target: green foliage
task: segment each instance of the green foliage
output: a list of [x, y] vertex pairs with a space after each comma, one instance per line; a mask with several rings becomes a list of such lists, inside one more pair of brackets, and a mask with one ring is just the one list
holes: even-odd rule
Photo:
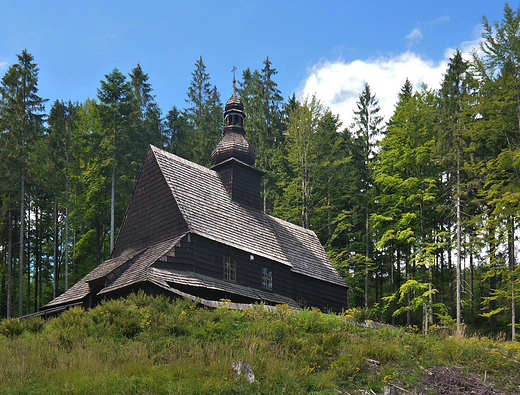
[[377, 310], [373, 308], [353, 308], [346, 310], [343, 314], [345, 317], [353, 319], [356, 323], [363, 323], [368, 320], [377, 320], [380, 318]]
[[[513, 343], [505, 343], [503, 339], [448, 337], [436, 335], [425, 336], [396, 329], [369, 329], [354, 325], [347, 319], [354, 311], [342, 315], [324, 314], [315, 309], [300, 310], [281, 305], [274, 308], [256, 304], [241, 311], [223, 307], [213, 310], [198, 307], [192, 300], [176, 300], [171, 302], [165, 297], [150, 297], [141, 292], [126, 299], [109, 301], [87, 312], [78, 307], [71, 308], [58, 317], [49, 320], [38, 335], [0, 342], [0, 393], [27, 393], [37, 390], [41, 394], [82, 393], [110, 394], [125, 393], [168, 393], [193, 394], [226, 393], [232, 394], [253, 393], [262, 394], [283, 393], [290, 394], [313, 393], [329, 394], [363, 389], [381, 392], [383, 385], [392, 382], [412, 392], [424, 370], [441, 366], [461, 366], [471, 374], [486, 374], [495, 381], [497, 388], [503, 388], [518, 379], [516, 374], [520, 348]], [[234, 374], [231, 367], [234, 361], [248, 361], [255, 372], [256, 382], [249, 383]], [[372, 312], [358, 312], [369, 320]]]
[[0, 324], [0, 334], [10, 339], [19, 336], [23, 333], [24, 327], [23, 323], [17, 318], [9, 318], [3, 320]]
[[29, 332], [33, 334], [37, 334], [41, 332], [43, 329], [45, 322], [43, 318], [41, 317], [31, 317], [23, 322], [24, 329]]

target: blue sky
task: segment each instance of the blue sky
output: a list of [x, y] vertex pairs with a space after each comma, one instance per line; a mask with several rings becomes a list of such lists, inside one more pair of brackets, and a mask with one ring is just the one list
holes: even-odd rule
[[[502, 18], [505, 2], [493, 0], [442, 0], [290, 1], [212, 1], [208, 0], [170, 1], [46, 1], [2, 0], [0, 30], [0, 76], [17, 60], [16, 55], [25, 49], [34, 56], [39, 68], [39, 93], [51, 103], [56, 99], [82, 102], [96, 96], [100, 81], [115, 68], [126, 74], [139, 63], [150, 78], [156, 99], [164, 114], [174, 105], [184, 109], [186, 94], [196, 60], [201, 56], [213, 83], [219, 89], [223, 103], [231, 96], [232, 67], [237, 66], [237, 80], [245, 68], [260, 69], [267, 55], [279, 73], [274, 77], [285, 99], [294, 92], [299, 96], [315, 95], [348, 125], [356, 99], [366, 80], [380, 101], [384, 116], [391, 114], [397, 92], [407, 76], [417, 88], [423, 81], [433, 88], [439, 84], [453, 50], [458, 47], [468, 53], [478, 45], [483, 14], [491, 21]], [[509, 3], [515, 10], [519, 4]]]

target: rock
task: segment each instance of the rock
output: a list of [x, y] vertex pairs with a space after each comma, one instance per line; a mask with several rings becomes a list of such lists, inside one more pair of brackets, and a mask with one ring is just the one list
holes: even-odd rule
[[384, 386], [384, 390], [383, 394], [386, 395], [397, 395], [397, 392], [396, 387], [392, 386]]
[[251, 366], [249, 363], [240, 361], [241, 362], [233, 362], [232, 366], [235, 373], [239, 376], [243, 375], [249, 383], [251, 383], [255, 381], [255, 376]]

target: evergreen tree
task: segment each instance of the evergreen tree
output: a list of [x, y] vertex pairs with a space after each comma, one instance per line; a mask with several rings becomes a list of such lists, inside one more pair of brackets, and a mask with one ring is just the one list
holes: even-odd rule
[[[418, 279], [422, 282], [428, 282], [432, 279], [427, 277], [425, 268], [432, 268], [436, 236], [440, 233], [436, 221], [438, 210], [440, 183], [440, 169], [435, 157], [436, 137], [434, 127], [436, 121], [435, 112], [435, 98], [432, 92], [423, 89], [402, 103], [395, 111], [385, 136], [381, 142], [381, 152], [375, 167], [375, 180], [381, 193], [377, 196], [379, 210], [372, 215], [373, 224], [379, 235], [378, 248], [390, 247], [405, 261], [405, 280]], [[422, 277], [417, 277], [416, 268], [423, 268]], [[411, 321], [410, 310], [407, 310], [407, 326]], [[407, 303], [411, 302], [409, 294]]]
[[[485, 176], [481, 196], [487, 208], [483, 216], [482, 229], [488, 236], [487, 240], [490, 244], [489, 269], [487, 276], [490, 280], [489, 316], [491, 328], [496, 328], [496, 314], [503, 309], [497, 305], [497, 297], [501, 295], [500, 289], [508, 289], [509, 295], [513, 338], [515, 334], [516, 308], [515, 300], [519, 291], [516, 281], [514, 249], [510, 247], [512, 238], [507, 236], [515, 233], [515, 219], [519, 208], [517, 195], [520, 185], [519, 166], [520, 116], [520, 8], [515, 11], [507, 3], [504, 8], [504, 16], [501, 21], [495, 21], [492, 25], [484, 16], [481, 48], [483, 55], [479, 57], [475, 55], [473, 64], [479, 84], [479, 92], [474, 109], [480, 120], [472, 125], [471, 131], [473, 139], [480, 147], [484, 147], [479, 166]], [[504, 249], [508, 252], [509, 270], [503, 270], [506, 266], [499, 254], [500, 244], [504, 244]], [[497, 281], [503, 273], [506, 280], [502, 287], [497, 288]]]
[[1, 81], [0, 92], [2, 99], [0, 106], [0, 129], [9, 141], [10, 153], [18, 158], [20, 194], [19, 256], [18, 265], [19, 273], [18, 296], [18, 314], [22, 316], [23, 302], [23, 283], [26, 228], [25, 224], [26, 214], [26, 181], [28, 161], [35, 136], [42, 132], [44, 101], [37, 93], [38, 74], [39, 70], [34, 62], [34, 57], [25, 50], [18, 56], [18, 62], [10, 67]]
[[184, 158], [189, 157], [189, 144], [188, 140], [189, 134], [189, 128], [188, 121], [182, 112], [177, 109], [177, 107], [173, 106], [166, 116], [165, 134], [166, 142], [166, 149], [171, 152]]
[[247, 132], [247, 138], [257, 154], [256, 165], [266, 173], [263, 179], [263, 212], [270, 212], [274, 201], [276, 178], [273, 162], [277, 154], [277, 150], [283, 142], [284, 136], [284, 126], [282, 116], [282, 105], [283, 99], [273, 77], [277, 73], [268, 57], [263, 62], [264, 66], [260, 71], [256, 70], [252, 72], [247, 68], [242, 74], [243, 81], [239, 90], [240, 97], [244, 105], [244, 110], [247, 116], [244, 125]]
[[373, 163], [375, 156], [376, 139], [380, 136], [382, 129], [381, 123], [383, 119], [379, 114], [380, 108], [377, 100], [375, 96], [371, 91], [367, 82], [357, 101], [357, 110], [354, 111], [355, 117], [355, 123], [352, 127], [355, 137], [355, 148], [360, 158], [359, 177], [363, 195], [362, 203], [364, 210], [365, 233], [364, 231], [365, 247], [364, 254], [366, 259], [365, 266], [365, 287], [364, 300], [365, 308], [368, 308], [368, 296], [369, 268], [371, 260], [371, 252], [370, 225], [369, 221], [371, 212], [373, 180]]
[[[111, 74], [105, 75], [106, 81], [101, 81], [101, 88], [98, 88], [98, 97], [102, 104], [101, 109], [106, 125], [111, 129], [112, 135], [112, 139], [111, 148], [112, 152], [111, 167], [111, 188], [110, 221], [110, 251], [113, 251], [115, 236], [115, 215], [116, 169], [119, 156], [124, 156], [124, 151], [125, 145], [128, 141], [129, 117], [131, 111], [132, 95], [131, 96], [132, 88], [130, 83], [126, 81], [126, 77], [118, 70], [114, 69]], [[140, 95], [140, 101], [146, 100], [144, 96]]]
[[457, 330], [460, 331], [462, 322], [462, 301], [461, 297], [462, 287], [461, 281], [462, 269], [462, 200], [466, 189], [462, 185], [468, 182], [462, 173], [464, 166], [464, 151], [467, 147], [465, 128], [467, 121], [463, 111], [467, 110], [473, 82], [468, 72], [469, 64], [463, 60], [461, 53], [458, 49], [450, 60], [447, 72], [444, 77], [439, 94], [440, 98], [439, 103], [439, 156], [440, 162], [446, 170], [445, 176], [446, 180], [447, 193], [451, 198], [453, 210], [455, 219], [456, 245], [456, 314]]
[[188, 159], [207, 166], [211, 165], [211, 153], [217, 143], [220, 136], [223, 125], [222, 106], [216, 86], [211, 87], [210, 78], [201, 56], [195, 65], [195, 70], [192, 74], [192, 80], [188, 89], [186, 102], [191, 106], [184, 111], [184, 116], [190, 127], [188, 143], [190, 147]]

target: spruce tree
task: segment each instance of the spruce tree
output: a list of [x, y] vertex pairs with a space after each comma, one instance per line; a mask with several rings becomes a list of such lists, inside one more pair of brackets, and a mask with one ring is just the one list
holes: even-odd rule
[[34, 61], [34, 57], [25, 50], [18, 56], [18, 62], [10, 67], [2, 79], [0, 89], [2, 100], [0, 104], [0, 128], [3, 132], [4, 136], [8, 138], [10, 147], [10, 153], [18, 159], [20, 192], [19, 190], [20, 203], [19, 253], [18, 267], [19, 271], [18, 300], [18, 314], [22, 316], [23, 304], [23, 277], [24, 271], [25, 237], [26, 198], [27, 168], [33, 141], [35, 136], [42, 131], [44, 105], [45, 101], [38, 94], [38, 69]]

